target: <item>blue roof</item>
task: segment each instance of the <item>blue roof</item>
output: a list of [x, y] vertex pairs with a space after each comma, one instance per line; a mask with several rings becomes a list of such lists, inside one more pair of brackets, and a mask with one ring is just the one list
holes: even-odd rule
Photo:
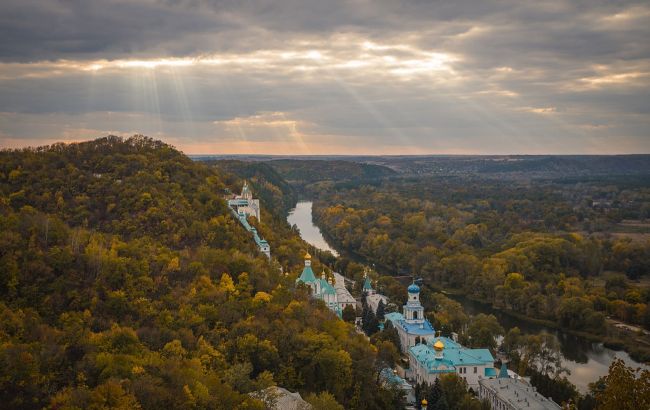
[[400, 326], [409, 334], [422, 335], [428, 335], [435, 334], [435, 330], [431, 324], [428, 320], [423, 320], [425, 321], [421, 324], [416, 323], [410, 324], [405, 321], [400, 322]]
[[336, 294], [336, 291], [334, 287], [325, 279], [320, 279], [321, 283], [321, 290], [323, 294]]
[[403, 378], [394, 373], [392, 369], [388, 368], [381, 369], [380, 375], [386, 382], [401, 388], [404, 389], [412, 389], [413, 387]]
[[484, 372], [486, 377], [494, 377], [497, 375], [496, 370], [495, 368], [485, 368], [485, 372]]
[[439, 359], [435, 359], [435, 350], [425, 344], [419, 344], [409, 348], [409, 351], [419, 364], [426, 368], [429, 373], [454, 373], [456, 370], [453, 362], [446, 357]]
[[393, 313], [389, 313], [385, 314], [385, 320], [388, 320], [392, 322], [394, 326], [397, 326], [397, 322], [398, 322], [405, 319], [404, 318], [402, 314], [398, 312], [391, 312]]
[[[411, 347], [409, 350], [418, 362], [431, 373], [448, 372], [454, 372], [457, 366], [482, 365], [490, 365], [494, 363], [494, 358], [488, 349], [472, 349], [466, 348], [450, 339], [445, 337], [438, 337], [429, 342], [433, 345], [436, 341], [440, 340], [445, 346], [443, 353], [442, 360], [435, 357], [435, 350], [429, 345], [425, 344], [421, 344]], [[495, 376], [497, 369], [493, 369]]]
[[431, 341], [431, 345], [435, 344], [438, 341], [442, 342], [445, 346], [445, 350], [448, 349], [459, 349], [464, 348], [464, 346], [450, 338], [442, 336], [438, 336]]
[[[247, 220], [247, 215], [243, 212], [238, 212], [234, 210], [236, 209], [231, 208], [232, 212], [246, 230], [252, 233], [254, 241], [259, 248], [268, 248], [269, 246], [268, 242], [259, 236], [257, 229], [251, 226]], [[230, 200], [227, 202], [231, 205], [241, 200]]]
[[420, 291], [420, 290], [419, 286], [414, 283], [407, 288], [407, 289], [409, 293], [419, 293]]
[[311, 267], [309, 266], [305, 266], [300, 276], [296, 281], [296, 282], [311, 283], [316, 282], [316, 278]]
[[370, 278], [366, 276], [365, 281], [364, 279], [363, 289], [364, 291], [368, 290], [372, 290], [371, 281], [370, 283]]
[[244, 215], [240, 215], [239, 218], [240, 222], [244, 227], [247, 231], [252, 231], [253, 228], [251, 226], [248, 222], [246, 217]]
[[498, 376], [500, 378], [509, 378], [507, 366], [505, 362], [503, 362]]
[[435, 334], [435, 330], [431, 324], [428, 320], [424, 320], [422, 327], [417, 323], [410, 324], [406, 322], [402, 314], [395, 312], [385, 314], [385, 320], [390, 320], [395, 328], [400, 328], [404, 329], [407, 333], [417, 335], [431, 335]]

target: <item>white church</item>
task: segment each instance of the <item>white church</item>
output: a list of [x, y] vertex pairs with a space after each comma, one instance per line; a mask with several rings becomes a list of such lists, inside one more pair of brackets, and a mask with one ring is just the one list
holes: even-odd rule
[[393, 312], [385, 315], [385, 320], [391, 322], [399, 334], [402, 352], [406, 354], [409, 348], [419, 343], [425, 343], [435, 339], [435, 332], [433, 326], [424, 316], [424, 309], [419, 300], [420, 289], [417, 284], [413, 283], [407, 288], [408, 294], [408, 298], [407, 302], [403, 307], [403, 313]]
[[356, 307], [356, 299], [354, 299], [345, 286], [345, 280], [343, 276], [335, 272], [327, 279], [324, 270], [321, 274], [320, 278], [316, 277], [311, 266], [311, 256], [308, 252], [305, 256], [305, 264], [300, 277], [296, 280], [296, 284], [302, 283], [306, 285], [310, 288], [312, 297], [323, 300], [330, 310], [334, 311], [341, 319], [342, 313], [346, 306]]
[[259, 250], [270, 259], [271, 257], [270, 246], [268, 242], [261, 237], [259, 235], [256, 229], [249, 224], [248, 219], [249, 216], [255, 216], [259, 222], [260, 220], [260, 210], [259, 199], [254, 199], [251, 191], [246, 181], [244, 182], [241, 195], [237, 195], [227, 201], [228, 204], [234, 216], [242, 225], [246, 230], [252, 233], [255, 242]]
[[236, 195], [233, 199], [228, 200], [228, 204], [235, 210], [237, 214], [244, 214], [248, 216], [255, 216], [258, 221], [261, 221], [260, 206], [259, 199], [254, 199], [252, 192], [249, 187], [246, 181], [244, 181], [243, 187], [240, 195]]
[[408, 356], [410, 366], [406, 373], [406, 377], [418, 383], [432, 384], [443, 374], [456, 373], [471, 386], [476, 390], [480, 379], [496, 377], [496, 371], [494, 367], [494, 358], [488, 349], [470, 349], [447, 337], [436, 336], [436, 332], [431, 324], [424, 316], [424, 309], [419, 300], [420, 288], [417, 284], [413, 283], [407, 288], [408, 296], [407, 302], [403, 307], [403, 313], [390, 313], [385, 315], [385, 320], [390, 321], [397, 330], [400, 340], [402, 351]]

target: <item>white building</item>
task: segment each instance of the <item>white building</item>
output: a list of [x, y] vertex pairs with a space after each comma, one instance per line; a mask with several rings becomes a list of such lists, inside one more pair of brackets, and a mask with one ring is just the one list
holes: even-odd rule
[[415, 345], [408, 350], [410, 369], [409, 376], [419, 383], [425, 382], [432, 385], [441, 375], [455, 373], [467, 382], [468, 386], [476, 390], [481, 379], [496, 377], [497, 373], [494, 367], [494, 358], [488, 349], [474, 349], [466, 348], [453, 340], [445, 337], [437, 337], [429, 343]]
[[336, 291], [337, 297], [337, 302], [341, 311], [347, 306], [351, 306], [356, 309], [356, 299], [352, 296], [348, 290], [345, 285], [345, 278], [340, 274], [336, 272], [332, 272], [333, 277], [334, 281], [334, 287]]
[[380, 301], [382, 302], [385, 307], [388, 303], [388, 299], [386, 296], [376, 293], [372, 286], [370, 279], [366, 273], [364, 278], [364, 282], [362, 290], [366, 297], [366, 301], [371, 310], [376, 314]]
[[412, 385], [410, 384], [404, 379], [397, 374], [397, 372], [389, 368], [385, 368], [380, 371], [380, 376], [385, 386], [386, 385], [396, 387], [403, 391], [406, 399], [407, 403], [414, 404], [416, 401], [415, 391]]
[[402, 352], [406, 354], [409, 348], [419, 343], [425, 343], [435, 339], [435, 331], [432, 325], [424, 316], [424, 309], [421, 305], [419, 299], [420, 288], [414, 283], [408, 287], [408, 301], [403, 307], [403, 314], [395, 312], [386, 314], [385, 320], [390, 321], [397, 330], [400, 340]]
[[243, 213], [247, 216], [255, 216], [258, 221], [261, 221], [260, 206], [259, 199], [254, 199], [251, 191], [246, 181], [244, 182], [241, 194], [235, 196], [227, 202], [235, 210], [237, 214]]
[[255, 216], [259, 222], [260, 220], [260, 207], [258, 199], [253, 199], [251, 190], [245, 181], [240, 195], [228, 200], [227, 202], [233, 214], [247, 231], [251, 232], [258, 249], [269, 258], [271, 257], [270, 246], [267, 241], [260, 237], [256, 229], [249, 224], [248, 219], [249, 216]]
[[313, 297], [324, 301], [330, 310], [334, 311], [339, 317], [342, 317], [342, 310], [338, 302], [337, 292], [333, 284], [333, 277], [328, 281], [325, 276], [325, 272], [322, 273], [320, 278], [316, 278], [311, 267], [311, 256], [308, 252], [305, 256], [305, 265], [300, 276], [296, 281], [296, 284], [301, 283], [305, 284], [311, 289], [311, 293]]
[[534, 387], [521, 380], [509, 378], [508, 373], [504, 365], [501, 370], [498, 378], [486, 379], [480, 379], [479, 382], [478, 392], [479, 398], [488, 400], [493, 410], [560, 410], [561, 408], [558, 404], [538, 393]]

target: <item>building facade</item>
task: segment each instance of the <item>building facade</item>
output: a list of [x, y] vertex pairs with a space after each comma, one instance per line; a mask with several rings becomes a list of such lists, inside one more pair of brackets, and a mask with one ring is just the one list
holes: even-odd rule
[[302, 283], [309, 287], [311, 292], [312, 297], [322, 300], [326, 304], [328, 308], [334, 312], [340, 317], [342, 317], [342, 309], [339, 304], [338, 299], [337, 292], [334, 286], [333, 278], [327, 279], [324, 271], [322, 272], [321, 277], [317, 278], [312, 269], [311, 264], [311, 256], [308, 252], [305, 256], [305, 265], [301, 274], [296, 280], [296, 284]]
[[337, 297], [337, 302], [341, 311], [347, 306], [351, 306], [356, 309], [356, 305], [357, 301], [350, 293], [345, 284], [345, 278], [341, 274], [336, 272], [332, 272], [334, 283], [333, 285], [336, 291]]
[[260, 237], [256, 229], [249, 224], [248, 219], [249, 216], [255, 216], [259, 222], [260, 220], [260, 209], [259, 200], [253, 198], [252, 193], [246, 182], [244, 182], [241, 195], [236, 196], [233, 198], [228, 200], [227, 202], [234, 216], [242, 225], [245, 229], [251, 233], [258, 249], [269, 258], [271, 257], [270, 245], [267, 241]]
[[261, 213], [260, 208], [259, 199], [254, 199], [251, 190], [246, 181], [244, 182], [241, 194], [236, 196], [228, 201], [229, 205], [234, 208], [237, 213], [242, 213], [248, 216], [255, 216], [258, 221], [261, 221]]
[[469, 349], [446, 337], [436, 337], [428, 342], [411, 347], [408, 352], [410, 368], [410, 376], [418, 383], [426, 383], [431, 384], [442, 375], [454, 373], [466, 381], [469, 386], [476, 390], [481, 379], [497, 377], [497, 373], [494, 367], [494, 358], [488, 349]]
[[480, 399], [488, 400], [493, 410], [560, 410], [561, 408], [558, 404], [537, 392], [535, 388], [524, 381], [508, 377], [508, 372], [504, 364], [498, 378], [486, 379], [480, 379], [477, 391]]
[[419, 298], [420, 290], [419, 286], [414, 283], [408, 287], [408, 298], [407, 302], [403, 307], [403, 313], [392, 312], [385, 315], [385, 320], [390, 321], [397, 331], [400, 338], [401, 348], [403, 353], [407, 354], [410, 347], [414, 346], [419, 343], [427, 343], [435, 338], [435, 331], [432, 325], [424, 316], [424, 309], [421, 304]]
[[388, 299], [387, 297], [376, 292], [372, 286], [370, 279], [366, 273], [364, 277], [364, 281], [363, 285], [362, 290], [366, 297], [366, 301], [371, 310], [376, 314], [380, 302], [382, 302], [385, 307], [388, 303]]

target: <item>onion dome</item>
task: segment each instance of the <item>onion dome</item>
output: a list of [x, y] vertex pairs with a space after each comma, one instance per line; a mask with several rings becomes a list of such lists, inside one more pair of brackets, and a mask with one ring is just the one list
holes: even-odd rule
[[443, 350], [445, 346], [443, 342], [440, 340], [439, 340], [435, 342], [433, 346], [436, 351], [441, 351]]
[[407, 289], [409, 293], [419, 293], [420, 291], [420, 290], [419, 286], [414, 283], [412, 283]]
[[304, 257], [304, 259], [310, 260], [312, 257], [309, 253], [306, 253]]
[[428, 404], [427, 400], [425, 399], [423, 399], [421, 403], [423, 407], [424, 406], [427, 406]]

